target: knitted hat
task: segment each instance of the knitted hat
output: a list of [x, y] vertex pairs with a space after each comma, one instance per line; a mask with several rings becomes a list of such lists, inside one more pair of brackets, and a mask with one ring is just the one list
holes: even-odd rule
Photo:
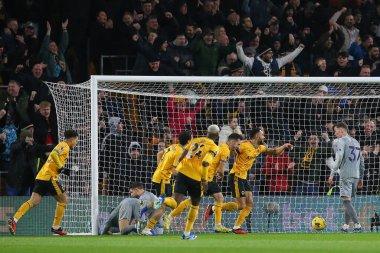
[[25, 141], [26, 137], [33, 137], [33, 135], [31, 131], [27, 130], [21, 130], [20, 137], [20, 141], [23, 142]]
[[255, 55], [256, 53], [256, 49], [253, 47], [245, 47], [243, 50], [245, 54]]
[[264, 45], [259, 48], [259, 53], [258, 57], [260, 57], [264, 54], [268, 52], [272, 51], [272, 48], [266, 45]]
[[243, 65], [240, 61], [236, 61], [232, 63], [231, 62], [230, 69], [231, 73], [235, 72], [239, 70], [243, 67]]

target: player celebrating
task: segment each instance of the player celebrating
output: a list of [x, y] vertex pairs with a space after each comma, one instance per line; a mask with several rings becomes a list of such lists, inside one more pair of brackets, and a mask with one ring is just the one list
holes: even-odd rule
[[192, 138], [191, 132], [187, 131], [182, 131], [179, 136], [179, 140], [180, 144], [174, 144], [163, 150], [162, 154], [158, 154], [160, 161], [156, 170], [152, 178], [152, 182], [156, 191], [156, 194], [160, 196], [160, 198], [163, 202], [162, 204], [156, 211], [152, 216], [149, 223], [148, 222], [147, 229], [142, 230], [142, 234], [147, 235], [155, 235], [151, 231], [157, 222], [163, 215], [165, 212], [167, 207], [174, 209], [177, 207], [177, 202], [172, 196], [172, 186], [170, 185], [170, 181], [172, 174], [176, 176], [177, 172], [176, 168], [174, 165], [179, 163], [179, 160], [185, 149], [185, 147]]
[[[175, 165], [176, 168], [182, 160], [182, 167], [178, 169], [178, 173], [176, 179], [174, 191], [174, 197], [175, 201], [170, 205], [175, 206], [183, 199], [184, 195], [189, 194], [191, 201], [191, 206], [188, 214], [185, 231], [181, 239], [188, 240], [192, 240], [198, 237], [191, 233], [192, 228], [198, 213], [200, 200], [201, 200], [202, 192], [206, 192], [208, 184], [207, 177], [208, 168], [212, 162], [218, 151], [218, 147], [215, 143], [218, 137], [219, 131], [219, 127], [215, 125], [208, 126], [208, 132], [207, 137], [194, 138], [186, 147], [183, 153]], [[161, 212], [157, 212], [158, 215], [154, 214], [148, 223], [147, 227], [141, 233], [147, 235], [152, 235], [151, 230], [155, 225], [159, 217], [164, 215], [160, 207], [157, 211], [161, 210]], [[172, 201], [170, 198], [166, 198], [164, 204], [168, 200]]]
[[126, 198], [112, 211], [107, 220], [104, 228], [102, 234], [107, 234], [111, 235], [116, 232], [119, 232], [124, 235], [128, 234], [132, 232], [138, 232], [138, 228], [139, 222], [137, 222], [141, 220], [140, 211], [141, 208], [147, 207], [145, 214], [148, 218], [153, 211], [152, 207], [157, 198], [154, 194], [148, 191], [145, 191], [143, 184], [139, 182], [134, 182], [136, 183], [131, 184], [129, 192], [131, 197], [130, 198]]
[[331, 185], [333, 184], [333, 178], [338, 169], [340, 169], [340, 197], [342, 198], [345, 209], [345, 223], [342, 227], [342, 232], [348, 232], [350, 219], [352, 219], [354, 226], [354, 232], [361, 232], [362, 228], [359, 222], [357, 214], [352, 204], [351, 198], [355, 196], [357, 188], [362, 188], [362, 180], [364, 172], [364, 161], [358, 141], [348, 135], [348, 128], [346, 124], [342, 122], [340, 122], [335, 125], [335, 135], [338, 139], [334, 140], [335, 162], [333, 158], [327, 159], [326, 164], [332, 170], [327, 182]]
[[232, 133], [227, 139], [227, 142], [221, 143], [219, 146], [219, 150], [218, 154], [212, 163], [209, 169], [208, 174], [208, 188], [207, 195], [213, 196], [215, 201], [214, 205], [209, 205], [206, 210], [204, 218], [206, 222], [211, 214], [215, 213], [215, 223], [214, 232], [231, 232], [231, 229], [225, 227], [221, 225], [222, 213], [222, 209], [223, 205], [227, 206], [236, 203], [223, 203], [224, 200], [223, 195], [219, 186], [215, 181], [215, 175], [218, 179], [222, 179], [224, 174], [224, 168], [229, 157], [231, 153], [235, 154], [236, 151], [240, 145], [240, 143], [242, 136], [236, 133]]
[[237, 151], [237, 156], [234, 165], [230, 172], [228, 181], [233, 195], [237, 202], [227, 207], [223, 208], [223, 210], [241, 210], [232, 230], [236, 234], [246, 234], [246, 232], [240, 228], [241, 226], [253, 208], [253, 196], [250, 185], [247, 180], [247, 175], [253, 164], [258, 156], [263, 153], [268, 154], [281, 154], [284, 150], [290, 148], [291, 150], [294, 146], [288, 143], [272, 149], [267, 148], [264, 144], [265, 137], [263, 131], [259, 128], [253, 128], [250, 133], [250, 140], [244, 141]]
[[172, 197], [172, 187], [170, 181], [172, 174], [176, 175], [177, 171], [175, 169], [174, 164], [177, 163], [180, 157], [183, 152], [185, 147], [192, 138], [191, 132], [187, 131], [182, 131], [179, 136], [179, 140], [180, 144], [174, 144], [163, 150], [162, 154], [158, 154], [161, 156], [160, 161], [156, 170], [153, 175], [152, 180], [153, 185], [157, 196]]
[[[229, 157], [231, 153], [235, 153], [236, 149], [239, 147], [242, 136], [236, 133], [232, 133], [232, 134], [228, 136], [227, 142], [224, 142], [219, 145], [219, 151], [217, 155], [214, 159], [208, 170], [208, 174], [207, 178], [208, 182], [208, 189], [206, 193], [207, 196], [213, 196], [215, 201], [215, 205], [209, 205], [206, 210], [205, 215], [205, 221], [207, 221], [211, 214], [215, 213], [215, 222], [214, 231], [218, 233], [227, 233], [233, 231], [230, 229], [225, 227], [221, 225], [222, 215], [222, 205], [233, 205], [236, 203], [223, 203], [224, 199], [221, 190], [220, 186], [215, 182], [215, 175], [218, 179], [222, 179], [224, 172], [224, 168]], [[183, 201], [169, 216], [169, 220], [180, 214], [187, 206], [183, 205], [186, 201]], [[182, 211], [179, 207], [183, 206]]]
[[60, 225], [67, 202], [67, 196], [62, 186], [58, 180], [59, 173], [62, 173], [66, 175], [70, 175], [70, 171], [68, 168], [64, 168], [65, 163], [68, 158], [70, 150], [77, 144], [78, 138], [78, 133], [73, 130], [67, 130], [64, 134], [65, 140], [57, 145], [49, 155], [48, 159], [39, 172], [36, 177], [35, 184], [31, 197], [27, 202], [23, 203], [13, 217], [8, 219], [9, 232], [14, 236], [16, 232], [16, 224], [25, 213], [31, 208], [37, 206], [40, 202], [42, 197], [48, 192], [57, 200], [57, 205], [54, 219], [51, 231], [62, 236], [67, 234]]
[[[179, 136], [179, 140], [180, 144], [174, 144], [165, 149], [157, 154], [157, 156], [160, 161], [156, 170], [152, 178], [152, 182], [158, 196], [162, 198], [169, 197], [163, 200], [164, 202], [161, 208], [157, 210], [156, 216], [157, 218], [161, 217], [164, 212], [165, 214], [166, 206], [176, 210], [177, 203], [173, 197], [172, 199], [172, 186], [170, 183], [171, 177], [172, 175], [176, 176], [177, 171], [173, 164], [178, 164], [178, 160], [183, 152], [185, 147], [192, 138], [191, 132], [187, 131], [182, 131]], [[170, 219], [165, 215], [165, 229], [169, 230], [170, 224]], [[189, 205], [187, 200], [177, 206]], [[179, 165], [177, 169], [179, 169]]]

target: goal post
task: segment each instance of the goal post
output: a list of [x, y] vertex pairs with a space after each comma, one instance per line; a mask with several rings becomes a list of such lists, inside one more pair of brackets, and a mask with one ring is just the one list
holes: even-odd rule
[[98, 87], [97, 83], [96, 76], [91, 76], [91, 80], [90, 85], [91, 89], [90, 94], [91, 98], [90, 103], [91, 101], [91, 141], [92, 145], [91, 150], [91, 233], [96, 236], [99, 232], [98, 225], [98, 218], [99, 212], [98, 203], [98, 184], [99, 180], [98, 173], [99, 175], [98, 164], [99, 157], [98, 154], [99, 150], [98, 149]]
[[[272, 147], [286, 142], [301, 143], [293, 153], [289, 152], [280, 157], [259, 157], [249, 173], [254, 176], [249, 177], [255, 196], [255, 206], [245, 228], [253, 232], [309, 232], [312, 215], [323, 215], [327, 221], [326, 231], [335, 232], [344, 220], [336, 187], [328, 193], [329, 187], [324, 184], [328, 171], [323, 161], [328, 155], [334, 137], [327, 125], [344, 120], [357, 131], [355, 136], [367, 144], [359, 134], [366, 131], [362, 125], [372, 120], [376, 128], [377, 112], [380, 117], [380, 78], [372, 77], [240, 77], [120, 76], [92, 76], [88, 82], [72, 85], [48, 84], [54, 98], [57, 113], [60, 140], [65, 130], [73, 128], [79, 132], [79, 144], [70, 154], [69, 167], [78, 166], [80, 170], [69, 178], [61, 176], [70, 198], [62, 224], [71, 233], [99, 234], [109, 213], [127, 195], [130, 182], [141, 181], [150, 191], [152, 175], [157, 164], [156, 152], [162, 148], [178, 141], [178, 133], [185, 129], [191, 130], [195, 136], [203, 136], [209, 124], [218, 124], [224, 133], [229, 133], [230, 119], [236, 119], [239, 130], [245, 136], [251, 127], [263, 127], [267, 138], [266, 144]], [[361, 221], [367, 226], [372, 213], [380, 204], [380, 194], [379, 176], [370, 174], [376, 172], [376, 166], [370, 157], [367, 163], [365, 189], [361, 191], [353, 203], [359, 212]], [[213, 232], [213, 220], [202, 222], [201, 210], [194, 228], [200, 232]], [[374, 145], [365, 145], [366, 153], [371, 156], [380, 152], [380, 139], [370, 139]], [[187, 210], [175, 220], [171, 231], [175, 233], [183, 230]], [[226, 175], [220, 183], [227, 202], [233, 200], [226, 180], [228, 171], [226, 167]], [[223, 212], [224, 225], [232, 226], [237, 216], [236, 212]], [[202, 200], [201, 209], [214, 201], [209, 197]], [[233, 161], [232, 157], [228, 162], [231, 168]], [[320, 149], [324, 144], [326, 149]]]

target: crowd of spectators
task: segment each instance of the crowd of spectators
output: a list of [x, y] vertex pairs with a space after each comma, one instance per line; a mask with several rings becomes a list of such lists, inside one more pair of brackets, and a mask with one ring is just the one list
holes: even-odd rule
[[[102, 0], [90, 1], [53, 1], [52, 5], [43, 1], [32, 1], [28, 4], [18, 0], [13, 1], [1, 0], [0, 5], [0, 27], [1, 31], [0, 48], [0, 72], [3, 84], [23, 73], [30, 74], [35, 64], [42, 64], [44, 75], [43, 80], [62, 81], [69, 83], [85, 81], [90, 74], [106, 72], [113, 74], [118, 70], [139, 75], [264, 76], [378, 76], [380, 28], [380, 2], [375, 0], [316, 1], [284, 0], [266, 0], [262, 1], [246, 0], [138, 0], [125, 1], [119, 0], [106, 1]], [[126, 55], [135, 61], [127, 66], [121, 66], [117, 59], [107, 61], [101, 66], [101, 55]], [[63, 8], [59, 11], [53, 7], [62, 4]]]
[[[151, 187], [150, 179], [159, 161], [156, 156], [157, 152], [177, 142], [178, 133], [185, 130], [191, 131], [194, 137], [204, 136], [208, 125], [215, 124], [220, 125], [219, 145], [232, 133], [237, 133], [246, 137], [254, 126], [261, 127], [265, 133], [267, 146], [273, 147], [289, 141], [295, 148], [280, 155], [259, 156], [251, 170], [249, 178], [256, 194], [324, 195], [330, 189], [326, 181], [330, 172], [324, 161], [333, 155], [334, 125], [338, 122], [344, 121], [349, 125], [350, 135], [356, 138], [360, 143], [366, 167], [364, 175], [363, 189], [358, 194], [368, 195], [380, 193], [380, 179], [379, 175], [380, 159], [380, 137], [377, 127], [379, 123], [378, 113], [379, 101], [371, 98], [346, 98], [338, 99], [330, 96], [335, 90], [342, 87], [320, 85], [316, 87], [315, 98], [274, 98], [269, 95], [256, 98], [238, 97], [251, 87], [241, 85], [234, 98], [212, 99], [206, 96], [198, 99], [188, 99], [176, 96], [176, 88], [181, 85], [169, 86], [168, 90], [172, 95], [167, 98], [154, 98], [141, 95], [134, 98], [132, 102], [129, 98], [114, 94], [106, 100], [100, 99], [100, 107], [99, 129], [103, 129], [107, 134], [101, 138], [100, 157], [100, 167], [103, 193], [122, 195], [127, 182], [138, 179], [144, 183], [147, 188]], [[228, 193], [227, 174], [234, 161], [232, 156], [225, 169], [225, 177], [221, 182], [224, 191]], [[199, 94], [206, 93], [212, 89], [209, 84], [197, 84], [193, 87]], [[103, 116], [115, 114], [115, 109], [120, 112], [121, 117], [114, 117], [106, 123]], [[359, 85], [353, 85], [345, 88], [355, 93]], [[99, 93], [99, 97], [104, 97], [104, 93]], [[104, 102], [112, 100], [112, 104]]]
[[[43, 1], [12, 1], [0, 0], [0, 83], [8, 88], [0, 95], [0, 155], [1, 187], [8, 176], [7, 189], [2, 189], [1, 194], [20, 195], [30, 192], [30, 175], [34, 175], [50, 150], [58, 141], [54, 101], [44, 81], [60, 82], [64, 85], [84, 81], [90, 74], [101, 73], [101, 55], [126, 55], [136, 60], [130, 70], [133, 75], [268, 76], [379, 76], [380, 1], [370, 0], [353, 1], [247, 0], [140, 0], [53, 1], [51, 5]], [[311, 194], [324, 192], [326, 170], [323, 161], [330, 152], [327, 148], [333, 138], [332, 125], [342, 119], [350, 124], [350, 133], [360, 140], [367, 165], [364, 193], [375, 193], [379, 192], [379, 159], [380, 145], [377, 132], [379, 104], [375, 101], [353, 99], [336, 102], [330, 99], [292, 99], [190, 100], [174, 97], [174, 88], [169, 86], [169, 91], [173, 96], [152, 102], [149, 98], [113, 96], [104, 92], [99, 93], [100, 170], [103, 190], [109, 194], [123, 193], [129, 182], [142, 177], [147, 185], [157, 162], [154, 153], [174, 142], [181, 131], [190, 130], [196, 136], [202, 134], [207, 124], [217, 123], [222, 129], [221, 141], [230, 133], [237, 132], [244, 135], [254, 126], [261, 126], [266, 131], [269, 146], [277, 142], [290, 141], [297, 143], [297, 150], [277, 157], [266, 156], [260, 159], [252, 170], [251, 180], [258, 192], [278, 192]], [[320, 86], [317, 96], [334, 93], [334, 86]], [[118, 62], [112, 60], [102, 67], [112, 71], [116, 70]], [[27, 171], [28, 176], [17, 178], [16, 168], [20, 171]], [[202, 87], [202, 93], [208, 92], [211, 87]], [[52, 6], [64, 6], [59, 11]], [[144, 172], [135, 168], [147, 168]]]
[[366, 76], [378, 76], [379, 38], [380, 3], [376, 1], [302, 1], [298, 0], [282, 1], [269, 0], [261, 1], [235, 0], [231, 1], [215, 0], [181, 0], [177, 1], [167, 0], [136, 0], [126, 6], [122, 16], [114, 16], [114, 11], [107, 6], [100, 10], [90, 32], [90, 58], [96, 70], [100, 71], [100, 55], [115, 54], [136, 55], [136, 62], [131, 73], [135, 75], [155, 75], [250, 76], [358, 76], [363, 67], [369, 68], [369, 73], [365, 72]]

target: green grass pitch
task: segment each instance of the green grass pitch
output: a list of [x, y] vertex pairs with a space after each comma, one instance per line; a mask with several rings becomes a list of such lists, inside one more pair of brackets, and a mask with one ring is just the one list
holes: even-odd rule
[[138, 236], [62, 236], [31, 237], [27, 236], [4, 237], [0, 238], [0, 253], [23, 253], [27, 252], [34, 253], [44, 252], [61, 253], [95, 253], [99, 252], [104, 253], [119, 253], [123, 252], [144, 253], [174, 252], [179, 253], [196, 253], [205, 252], [209, 253], [256, 252], [263, 253], [267, 252], [290, 253], [311, 253], [315, 252], [322, 253], [330, 252], [334, 253], [365, 252], [380, 252], [380, 233], [344, 234], [312, 233], [314, 234], [253, 234], [245, 235], [223, 234], [200, 234], [196, 240], [188, 241], [181, 240], [179, 235], [166, 235], [154, 237]]

